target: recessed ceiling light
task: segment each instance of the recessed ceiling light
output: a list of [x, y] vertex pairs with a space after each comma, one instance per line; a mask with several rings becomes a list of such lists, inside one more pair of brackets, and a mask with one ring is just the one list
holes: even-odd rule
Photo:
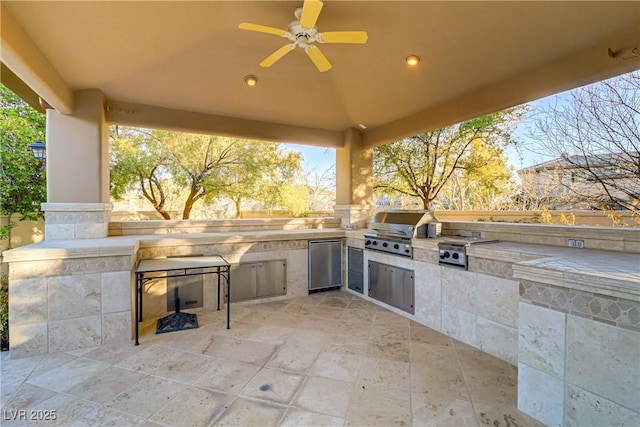
[[257, 76], [250, 74], [251, 75], [246, 75], [244, 78], [245, 84], [251, 87], [257, 85], [258, 81], [258, 80]]
[[358, 126], [360, 129], [364, 130], [368, 127], [366, 125], [362, 124], [358, 124]]
[[411, 56], [407, 56], [405, 60], [407, 64], [411, 66], [415, 66], [419, 63], [421, 59], [419, 56], [415, 55], [409, 55]]

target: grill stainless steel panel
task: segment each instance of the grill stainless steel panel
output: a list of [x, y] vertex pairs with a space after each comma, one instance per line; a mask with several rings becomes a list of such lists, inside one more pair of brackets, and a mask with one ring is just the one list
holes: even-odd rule
[[370, 223], [368, 228], [369, 232], [365, 234], [365, 249], [378, 251], [413, 258], [412, 238], [426, 238], [429, 224], [439, 224], [432, 211], [388, 211], [386, 212], [378, 212]]
[[378, 235], [408, 239], [418, 237], [427, 238], [427, 223], [437, 223], [432, 211], [388, 211], [386, 212], [378, 212], [369, 224], [369, 230]]
[[467, 239], [440, 242], [438, 245], [439, 251], [439, 264], [444, 265], [458, 267], [468, 269], [467, 247], [471, 245], [496, 242], [499, 240], [474, 238]]

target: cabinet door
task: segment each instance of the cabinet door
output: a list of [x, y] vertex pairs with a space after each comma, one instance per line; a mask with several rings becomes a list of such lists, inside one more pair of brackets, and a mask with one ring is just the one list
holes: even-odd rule
[[363, 249], [353, 247], [349, 246], [348, 249], [348, 267], [347, 278], [348, 288], [363, 294]]
[[342, 286], [342, 242], [333, 240], [309, 241], [309, 290], [315, 290]]
[[389, 304], [393, 306], [409, 313], [414, 314], [414, 278], [413, 271], [401, 268], [393, 267], [389, 267], [388, 272], [390, 279], [391, 286], [389, 288]]
[[282, 295], [286, 294], [286, 262], [282, 260], [278, 261], [268, 261], [256, 263], [257, 273], [256, 285], [257, 291], [256, 297], [265, 297], [269, 296]]
[[240, 301], [255, 298], [257, 294], [256, 271], [256, 264], [251, 263], [243, 264], [235, 264], [231, 266], [231, 293], [230, 298], [232, 302]]
[[383, 302], [387, 303], [390, 297], [390, 284], [389, 271], [387, 266], [383, 264], [371, 261], [370, 260], [368, 265], [369, 271], [369, 290], [368, 295], [373, 298]]

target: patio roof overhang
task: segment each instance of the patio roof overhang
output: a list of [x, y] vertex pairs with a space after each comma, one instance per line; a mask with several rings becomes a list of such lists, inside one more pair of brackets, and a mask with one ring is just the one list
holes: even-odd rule
[[[370, 35], [366, 45], [324, 44], [322, 50], [334, 68], [321, 74], [302, 51], [294, 51], [268, 69], [257, 64], [287, 41], [276, 36], [237, 29], [240, 22], [251, 22], [286, 29], [301, 1], [115, 2], [17, 1], [3, 0], [2, 5], [2, 68], [2, 82], [23, 92], [26, 99], [41, 99], [63, 114], [73, 114], [73, 91], [93, 87], [105, 94], [108, 123], [164, 128], [333, 147], [344, 146], [345, 132], [362, 124], [362, 145], [370, 147], [638, 69], [640, 58], [630, 52], [640, 46], [640, 8], [637, 2], [467, 2], [327, 1], [317, 23], [320, 31], [365, 30]], [[422, 57], [419, 67], [409, 68], [403, 60], [411, 53]], [[246, 74], [257, 74], [260, 83], [251, 89], [242, 81]]]

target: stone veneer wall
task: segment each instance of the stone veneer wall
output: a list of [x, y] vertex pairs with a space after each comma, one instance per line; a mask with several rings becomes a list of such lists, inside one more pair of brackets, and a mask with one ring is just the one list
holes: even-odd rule
[[[364, 284], [365, 297], [367, 293], [368, 271], [365, 264], [369, 259], [415, 271], [415, 312], [413, 316], [391, 307], [389, 309], [508, 362], [517, 366], [518, 358], [518, 281], [513, 278], [512, 263], [471, 257], [468, 271], [456, 268], [438, 265], [439, 255], [438, 250], [419, 248], [414, 248], [414, 259], [408, 259], [377, 252], [365, 252]], [[363, 247], [363, 240], [347, 237], [346, 246]]]
[[518, 409], [551, 426], [620, 425], [638, 425], [640, 421], [640, 322], [640, 302], [540, 283], [522, 280], [520, 285], [519, 334], [518, 392]]
[[216, 233], [231, 232], [295, 230], [340, 228], [340, 219], [336, 218], [266, 218], [264, 219], [241, 219], [219, 220], [162, 220], [140, 221], [128, 221], [110, 222], [108, 226], [109, 236], [130, 236], [186, 234]]
[[18, 358], [53, 352], [67, 351], [100, 345], [116, 341], [128, 342], [131, 338], [131, 272], [133, 261], [132, 256], [111, 256], [16, 262], [10, 263], [9, 312], [10, 334], [12, 357]]
[[[510, 268], [508, 263], [470, 257], [468, 271], [446, 266], [432, 266], [440, 269], [441, 283], [441, 324], [438, 330], [454, 338], [515, 365], [518, 359], [518, 281], [513, 279], [512, 274], [508, 274]], [[427, 312], [435, 308], [430, 306]], [[431, 323], [427, 317], [426, 324]]]
[[67, 240], [101, 238], [108, 236], [109, 223], [111, 211], [111, 204], [95, 203], [42, 203], [42, 209], [45, 213], [45, 240]]

